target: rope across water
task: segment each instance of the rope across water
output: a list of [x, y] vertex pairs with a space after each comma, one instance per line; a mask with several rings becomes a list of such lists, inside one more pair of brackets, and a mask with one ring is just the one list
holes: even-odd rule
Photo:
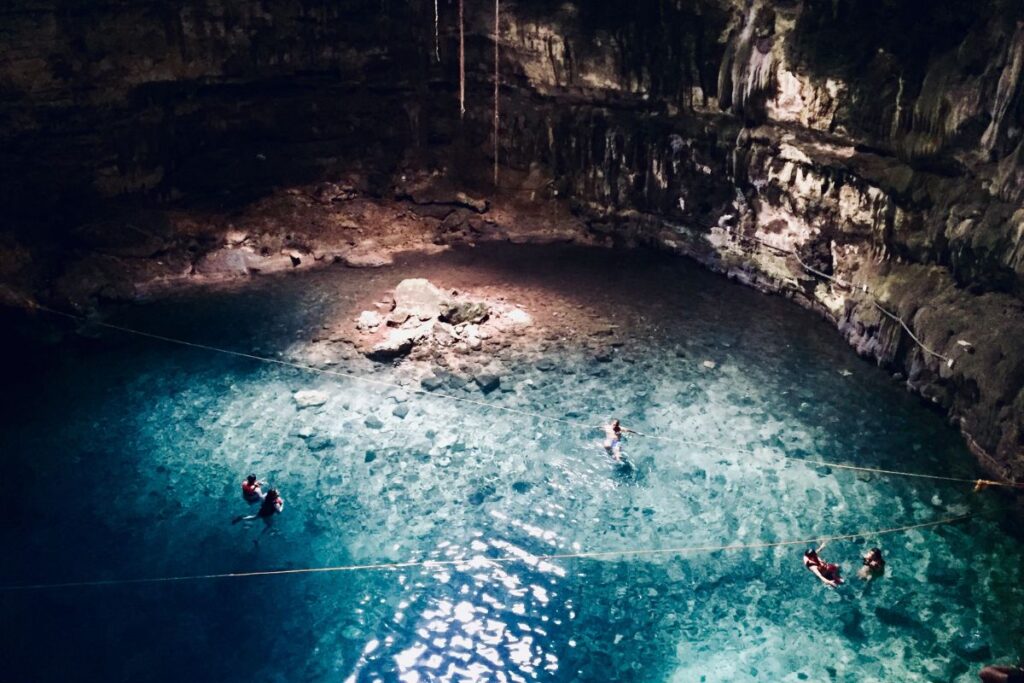
[[419, 567], [428, 568], [465, 565], [479, 563], [505, 564], [526, 561], [540, 562], [573, 559], [596, 559], [616, 557], [632, 557], [692, 554], [747, 550], [758, 550], [863, 538], [870, 538], [956, 523], [984, 514], [994, 514], [996, 510], [986, 513], [971, 513], [927, 522], [869, 531], [768, 542], [674, 547], [670, 548], [575, 552], [538, 555], [491, 557], [480, 556], [449, 560], [416, 560], [400, 562], [377, 563], [238, 572], [217, 573], [163, 577], [65, 582], [0, 586], [0, 592], [172, 583], [205, 580], [247, 578], [288, 575], [367, 571], [394, 570]]
[[[329, 376], [343, 378], [362, 383], [399, 390], [435, 399], [465, 403], [520, 416], [558, 423], [589, 430], [601, 429], [603, 425], [594, 425], [578, 420], [562, 418], [486, 401], [414, 388], [351, 373], [237, 351], [153, 333], [106, 322], [91, 320], [82, 316], [50, 308], [33, 302], [32, 308], [50, 314], [132, 335], [178, 345]], [[954, 477], [859, 466], [818, 460], [812, 460], [775, 453], [780, 458], [814, 467], [842, 469], [891, 476], [898, 476], [970, 484], [980, 488], [991, 486], [1015, 488], [1024, 488], [1024, 483]], [[757, 450], [734, 447], [724, 447], [713, 443], [637, 432], [633, 432], [638, 436], [676, 445], [695, 446], [730, 453], [741, 452], [757, 456]]]

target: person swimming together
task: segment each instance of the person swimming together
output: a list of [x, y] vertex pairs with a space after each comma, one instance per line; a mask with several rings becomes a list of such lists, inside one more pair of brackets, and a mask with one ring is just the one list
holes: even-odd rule
[[260, 502], [264, 499], [264, 495], [261, 489], [261, 482], [259, 482], [254, 474], [250, 474], [241, 486], [242, 496], [245, 501], [251, 504]]
[[984, 683], [1024, 683], [1024, 658], [1015, 667], [1008, 666], [992, 665], [984, 667], [979, 673], [980, 680]]
[[[250, 521], [258, 518], [263, 520], [265, 526], [260, 536], [270, 528], [273, 516], [282, 512], [284, 505], [284, 501], [276, 489], [271, 488], [266, 494], [262, 501], [259, 509], [255, 514], [235, 517], [232, 521], [232, 525], [242, 521]], [[253, 542], [258, 544], [258, 538]]]
[[863, 557], [863, 565], [858, 571], [858, 577], [864, 580], [869, 580], [880, 577], [884, 574], [885, 568], [885, 561], [879, 548], [871, 548]]
[[817, 550], [809, 549], [804, 553], [803, 560], [803, 565], [828, 586], [835, 588], [842, 584], [843, 580], [840, 575], [840, 567], [835, 564], [825, 562], [817, 554], [825, 548], [824, 542]]
[[619, 419], [615, 419], [610, 423], [603, 427], [605, 434], [605, 439], [603, 446], [608, 454], [618, 462], [622, 462], [622, 450], [621, 448], [623, 433], [637, 434], [635, 431], [621, 427]]

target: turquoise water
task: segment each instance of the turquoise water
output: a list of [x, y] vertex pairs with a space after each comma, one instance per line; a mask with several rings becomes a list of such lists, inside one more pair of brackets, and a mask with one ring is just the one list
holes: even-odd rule
[[[659, 255], [509, 246], [412, 258], [378, 271], [331, 270], [253, 282], [235, 290], [189, 294], [117, 311], [112, 320], [159, 333], [282, 358], [331, 360], [334, 368], [413, 388], [430, 368], [426, 360], [379, 367], [320, 337], [406, 277], [427, 276], [443, 287], [507, 293], [549, 327], [536, 349], [500, 348], [483, 360], [502, 377], [501, 389], [486, 395], [457, 376], [441, 391], [493, 404], [596, 424], [615, 414], [636, 430], [734, 448], [734, 452], [634, 438], [625, 445], [633, 470], [617, 468], [598, 446], [599, 432], [508, 413], [107, 332], [50, 348], [37, 373], [5, 391], [0, 446], [8, 517], [2, 528], [2, 584], [152, 577], [428, 559], [467, 559], [463, 565], [0, 593], [5, 680], [394, 681], [973, 681], [982, 660], [1013, 658], [1024, 642], [1024, 547], [998, 513], [954, 525], [833, 543], [821, 554], [843, 565], [847, 585], [828, 591], [801, 566], [802, 546], [715, 553], [537, 561], [536, 555], [769, 542], [914, 524], [1006, 505], [994, 492], [972, 496], [969, 486], [813, 468], [778, 458], [779, 454], [966, 477], [979, 474], [956, 432], [879, 369], [857, 358], [826, 323], [792, 305]], [[249, 512], [237, 489], [250, 470], [281, 489], [287, 508], [255, 546], [260, 526], [230, 525], [233, 515]], [[866, 585], [854, 576], [859, 554], [880, 545], [889, 561], [887, 577]], [[618, 325], [612, 337], [583, 335], [562, 311]], [[299, 410], [292, 395], [303, 388], [327, 391], [327, 404]], [[512, 555], [522, 561], [494, 564], [485, 558]]]

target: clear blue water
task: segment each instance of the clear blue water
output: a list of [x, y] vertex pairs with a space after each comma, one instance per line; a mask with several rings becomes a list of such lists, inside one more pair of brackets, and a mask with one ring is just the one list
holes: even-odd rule
[[[380, 367], [317, 338], [405, 277], [426, 276], [445, 287], [507, 292], [549, 325], [550, 335], [536, 350], [499, 349], [486, 360], [502, 377], [502, 389], [485, 396], [472, 384], [445, 390], [486, 402], [599, 424], [614, 413], [634, 429], [737, 448], [732, 453], [634, 438], [625, 447], [635, 471], [618, 470], [599, 447], [597, 432], [107, 332], [51, 348], [37, 373], [5, 390], [0, 447], [6, 504], [0, 584], [166, 576], [425, 559], [469, 559], [466, 565], [1, 593], [3, 679], [14, 681], [396, 681], [973, 681], [982, 660], [1012, 658], [1024, 642], [1024, 547], [1000, 513], [949, 526], [831, 544], [823, 555], [842, 564], [849, 583], [828, 591], [801, 566], [802, 548], [536, 562], [539, 554], [775, 541], [911, 524], [1005, 505], [994, 492], [976, 495], [962, 485], [816, 469], [780, 459], [779, 454], [966, 477], [979, 474], [956, 432], [879, 369], [855, 357], [827, 324], [793, 306], [667, 257], [565, 248], [504, 247], [412, 258], [377, 271], [330, 270], [253, 282], [236, 290], [192, 293], [118, 311], [113, 319], [145, 329], [239, 350], [300, 359], [335, 357], [333, 367], [413, 387], [429, 368], [425, 361]], [[230, 525], [231, 517], [249, 511], [237, 489], [250, 470], [282, 490], [287, 509], [256, 547], [259, 526]], [[609, 339], [581, 335], [554, 314], [561, 311], [607, 320], [624, 333], [610, 363], [594, 360]], [[883, 548], [890, 564], [886, 578], [865, 585], [854, 577], [859, 555], [872, 544]], [[303, 388], [327, 391], [326, 405], [299, 410], [292, 395]], [[495, 564], [482, 558], [521, 554], [523, 561]], [[400, 402], [410, 407], [404, 419], [391, 413]]]

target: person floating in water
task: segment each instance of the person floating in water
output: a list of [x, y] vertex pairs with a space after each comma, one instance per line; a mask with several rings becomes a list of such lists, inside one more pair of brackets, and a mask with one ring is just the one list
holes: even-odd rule
[[880, 577], [884, 574], [885, 568], [885, 561], [879, 548], [871, 548], [863, 557], [863, 565], [858, 571], [858, 577], [864, 580], [869, 580]]
[[[270, 488], [267, 492], [261, 503], [260, 508], [255, 514], [235, 517], [232, 521], [232, 525], [242, 521], [250, 521], [258, 518], [263, 520], [265, 526], [260, 536], [268, 530], [272, 523], [272, 518], [274, 515], [282, 512], [284, 507], [284, 500], [275, 488]], [[253, 542], [258, 543], [258, 539]]]
[[254, 474], [250, 474], [241, 486], [243, 499], [250, 504], [260, 502], [264, 499], [264, 495], [261, 489], [261, 482], [259, 482]]
[[826, 562], [819, 557], [818, 553], [825, 548], [824, 542], [817, 550], [809, 549], [804, 553], [803, 560], [804, 566], [808, 569], [824, 583], [829, 586], [835, 588], [842, 584], [843, 580], [840, 575], [840, 567], [835, 564]]
[[979, 674], [980, 680], [984, 683], [1024, 683], [1024, 659], [1021, 659], [1015, 667], [994, 665], [984, 667]]
[[611, 422], [603, 427], [606, 437], [603, 446], [609, 455], [618, 462], [622, 462], [622, 437], [624, 433], [636, 434], [636, 431], [621, 427], [619, 419], [615, 419]]

